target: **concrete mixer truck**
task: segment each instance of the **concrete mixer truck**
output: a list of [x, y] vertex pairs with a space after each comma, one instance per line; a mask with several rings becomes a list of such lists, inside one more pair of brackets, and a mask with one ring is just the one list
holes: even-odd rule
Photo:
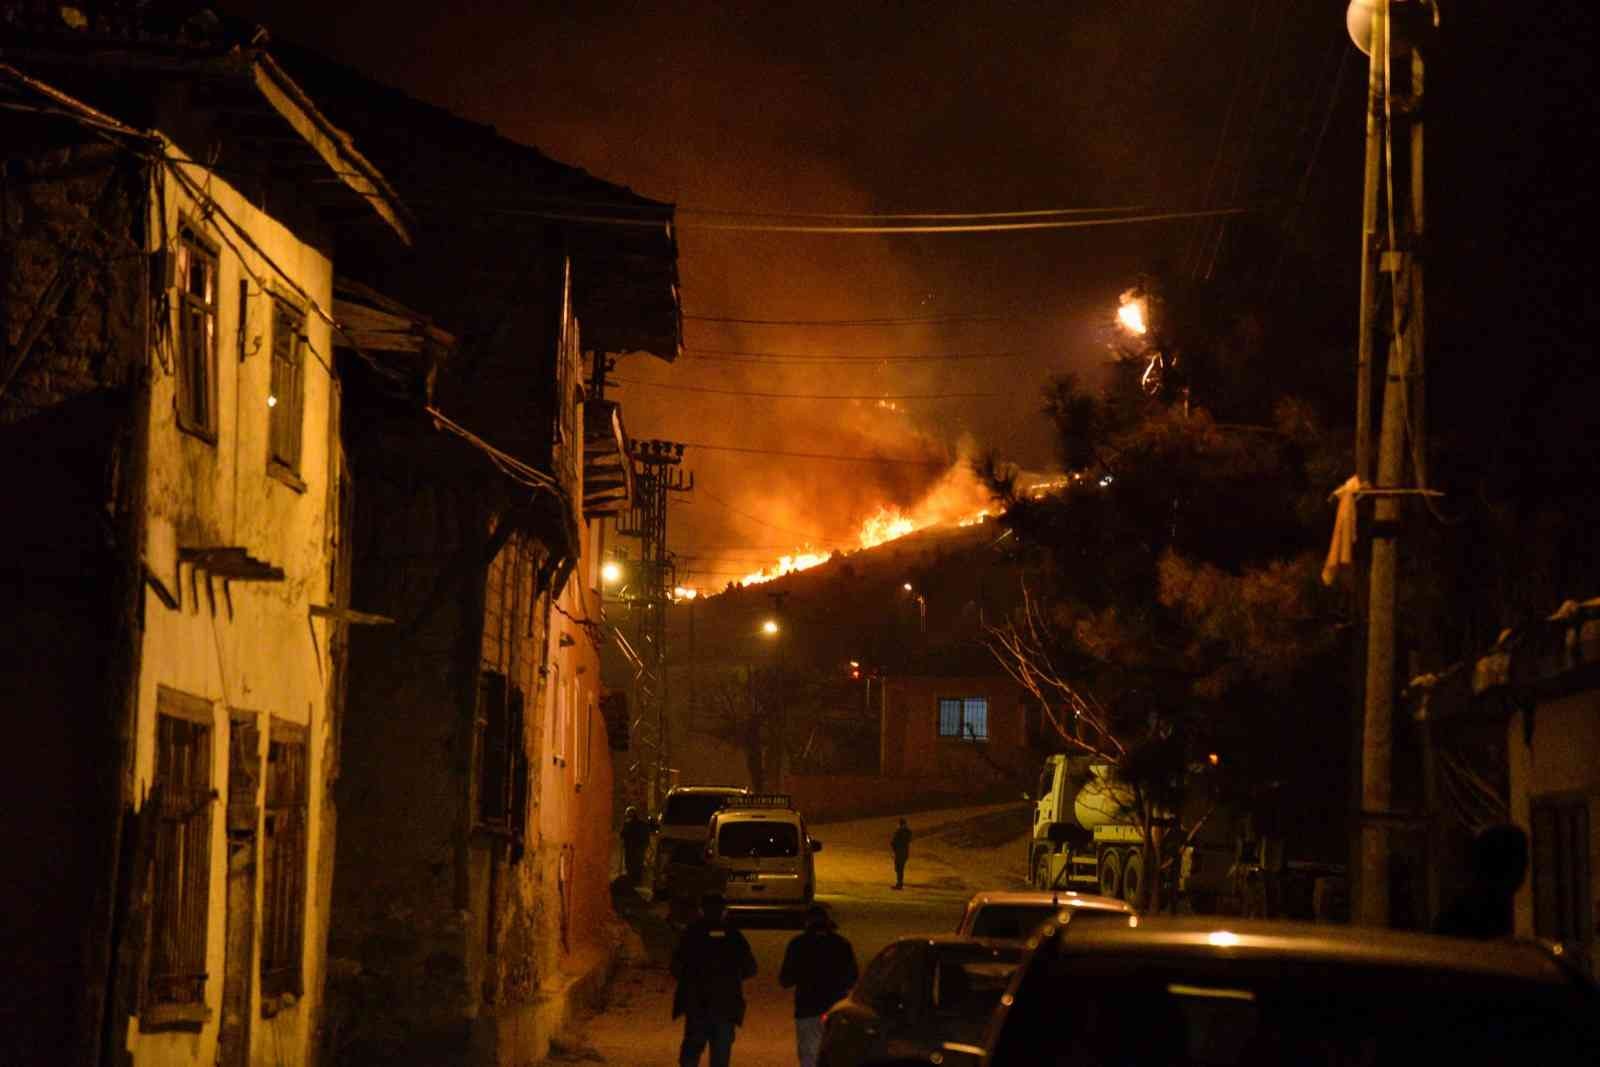
[[[1178, 905], [1199, 912], [1333, 918], [1342, 906], [1343, 868], [1333, 864], [1285, 860], [1282, 837], [1257, 833], [1251, 818], [1209, 801], [1197, 792], [1175, 812], [1159, 813], [1157, 820], [1168, 849], [1175, 849], [1172, 884]], [[1133, 816], [1133, 793], [1105, 763], [1086, 757], [1053, 754], [1045, 762], [1034, 801], [1032, 833], [1029, 840], [1028, 869], [1035, 888], [1076, 889], [1137, 902], [1146, 871], [1142, 835]]]

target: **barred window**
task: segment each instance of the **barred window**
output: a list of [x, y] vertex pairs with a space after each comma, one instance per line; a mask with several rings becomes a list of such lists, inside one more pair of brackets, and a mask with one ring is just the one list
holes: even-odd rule
[[178, 311], [177, 408], [180, 426], [213, 440], [216, 434], [216, 375], [218, 283], [218, 256], [190, 228], [184, 227], [179, 234], [176, 250], [177, 307]]
[[211, 871], [212, 808], [215, 797], [211, 774], [212, 747], [211, 702], [164, 688], [158, 690], [155, 765], [151, 802], [157, 805], [152, 857], [150, 910], [140, 1022], [148, 1024], [169, 1016], [162, 1008], [204, 1008]]
[[282, 300], [273, 300], [271, 385], [267, 402], [269, 406], [269, 461], [294, 474], [300, 470], [303, 421], [303, 371], [306, 319], [300, 311]]
[[988, 740], [987, 701], [986, 697], [964, 697], [960, 698], [942, 698], [938, 699], [939, 723], [938, 728], [940, 737], [970, 741], [984, 741]]
[[[263, 906], [261, 966], [261, 991], [263, 998], [276, 998], [288, 993], [298, 996], [303, 992], [302, 967], [308, 843], [308, 769], [305, 727], [275, 719], [271, 721], [266, 773], [263, 850]], [[264, 1002], [263, 1011], [268, 1014], [277, 1005]]]

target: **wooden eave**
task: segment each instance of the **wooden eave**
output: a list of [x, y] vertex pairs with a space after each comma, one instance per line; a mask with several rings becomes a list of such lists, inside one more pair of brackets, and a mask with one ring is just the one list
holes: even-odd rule
[[[236, 47], [221, 51], [186, 47], [158, 40], [75, 39], [71, 36], [45, 35], [30, 41], [24, 35], [0, 48], [0, 58], [29, 72], [59, 72], [91, 98], [114, 90], [116, 74], [138, 75], [157, 82], [187, 79], [217, 91], [206, 107], [216, 115], [218, 132], [242, 148], [254, 148], [274, 173], [292, 179], [321, 211], [353, 217], [376, 217], [409, 246], [414, 221], [391, 184], [346, 133], [319, 109], [307, 93], [263, 49]], [[121, 122], [81, 101], [73, 101], [80, 116], [90, 112], [121, 126]], [[119, 110], [126, 97], [99, 100], [100, 109]], [[73, 100], [66, 93], [52, 89], [59, 98]]]

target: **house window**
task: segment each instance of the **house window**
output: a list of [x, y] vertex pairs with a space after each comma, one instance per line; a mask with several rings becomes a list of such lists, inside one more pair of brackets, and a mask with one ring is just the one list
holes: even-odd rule
[[590, 756], [593, 734], [593, 723], [596, 713], [593, 701], [589, 700], [582, 715], [575, 755], [575, 783], [580, 788], [586, 783], [589, 771]]
[[[308, 838], [308, 786], [306, 732], [303, 726], [272, 719], [268, 748], [265, 793], [263, 853], [263, 899], [261, 977], [263, 999], [303, 993], [301, 962], [303, 954]], [[263, 1002], [264, 1012], [272, 1007]]]
[[201, 241], [191, 228], [185, 227], [180, 231], [176, 252], [176, 276], [178, 295], [177, 413], [182, 427], [212, 440], [216, 437], [216, 361], [218, 326], [218, 259], [216, 253]]
[[563, 687], [559, 663], [551, 666], [548, 682], [550, 697], [549, 717], [550, 729], [550, 746], [553, 761], [558, 764], [563, 763], [566, 756], [564, 722], [566, 693]]
[[938, 700], [939, 720], [939, 737], [970, 741], [984, 741], [988, 740], [987, 701], [986, 697], [964, 697], [960, 698], [942, 698]]
[[141, 1014], [141, 1024], [202, 1020], [204, 1011], [211, 866], [212, 809], [215, 793], [212, 787], [212, 709], [209, 701], [162, 688], [158, 692], [154, 781], [150, 797], [156, 819], [153, 837], [151, 898]]
[[303, 313], [284, 301], [273, 300], [271, 379], [269, 397], [269, 463], [297, 476], [300, 468], [303, 415], [303, 371], [306, 322]]
[[1590, 926], [1592, 907], [1588, 858], [1590, 845], [1587, 797], [1577, 796], [1534, 800], [1532, 807], [1532, 886], [1534, 901], [1534, 932], [1539, 937], [1572, 945], [1586, 946], [1592, 934]]
[[524, 739], [524, 696], [520, 688], [508, 685], [505, 675], [497, 672], [483, 672], [480, 677], [477, 750], [479, 754], [477, 782], [479, 824], [483, 828], [521, 836], [525, 824], [529, 774]]

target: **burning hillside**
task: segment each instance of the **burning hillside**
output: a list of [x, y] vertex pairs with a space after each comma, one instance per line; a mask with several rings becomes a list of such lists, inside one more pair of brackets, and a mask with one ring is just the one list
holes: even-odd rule
[[[977, 476], [969, 462], [957, 461], [916, 504], [908, 508], [881, 506], [863, 519], [855, 533], [855, 543], [835, 551], [849, 551], [873, 548], [926, 528], [947, 525], [969, 525], [979, 522], [990, 513], [995, 503], [993, 495]], [[782, 555], [772, 564], [744, 575], [737, 583], [743, 585], [757, 584], [824, 563], [836, 553], [801, 545], [794, 553]]]

